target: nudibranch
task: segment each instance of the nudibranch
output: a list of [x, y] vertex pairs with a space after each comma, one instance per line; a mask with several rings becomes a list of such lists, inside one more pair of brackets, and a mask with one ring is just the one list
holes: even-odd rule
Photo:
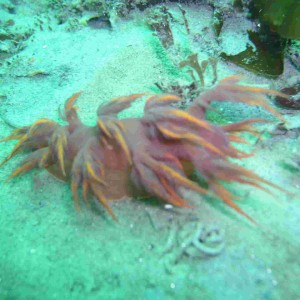
[[[250, 156], [233, 146], [233, 143], [246, 143], [245, 139], [240, 136], [240, 132], [258, 133], [253, 123], [264, 122], [260, 119], [252, 119], [222, 126], [215, 125], [205, 119], [205, 113], [212, 101], [226, 101], [241, 102], [262, 107], [281, 119], [280, 115], [268, 102], [267, 95], [284, 96], [279, 92], [268, 89], [240, 84], [240, 77], [232, 76], [222, 80], [213, 88], [206, 91], [196, 99], [187, 110], [180, 110], [177, 105], [181, 100], [177, 95], [161, 94], [156, 95], [138, 94], [117, 98], [99, 107], [97, 111], [97, 122], [95, 126], [85, 126], [78, 117], [78, 109], [74, 105], [80, 93], [75, 94], [66, 101], [64, 108], [64, 119], [67, 125], [62, 125], [48, 119], [40, 119], [31, 125], [14, 130], [11, 135], [1, 141], [18, 140], [10, 155], [6, 157], [0, 167], [16, 155], [25, 152], [29, 153], [18, 168], [11, 173], [9, 179], [37, 168], [44, 168], [59, 179], [70, 182], [75, 204], [79, 210], [79, 201], [78, 190], [81, 189], [83, 198], [87, 203], [91, 197], [95, 197], [105, 208], [115, 220], [116, 218], [108, 201], [135, 196], [152, 196], [157, 197], [175, 206], [191, 207], [182, 194], [182, 187], [205, 195], [209, 190], [239, 213], [252, 220], [248, 215], [233, 202], [237, 197], [224, 187], [222, 182], [236, 182], [249, 185], [268, 191], [267, 186], [280, 188], [245, 168], [232, 162], [231, 158], [241, 159]], [[118, 114], [142, 97], [148, 97], [144, 109], [144, 117], [138, 118], [118, 119]], [[207, 184], [203, 186], [192, 180], [191, 175], [195, 170]]]

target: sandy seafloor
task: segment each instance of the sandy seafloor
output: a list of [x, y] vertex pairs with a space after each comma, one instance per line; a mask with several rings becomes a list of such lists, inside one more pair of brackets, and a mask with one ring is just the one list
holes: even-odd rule
[[[280, 136], [258, 143], [255, 147], [255, 156], [240, 163], [261, 176], [290, 191], [293, 195], [288, 195], [273, 189], [273, 196], [250, 187], [232, 184], [229, 189], [238, 195], [240, 207], [255, 219], [260, 226], [255, 226], [238, 215], [215, 198], [202, 198], [187, 191], [186, 196], [197, 208], [193, 210], [185, 209], [165, 209], [164, 203], [133, 199], [112, 203], [113, 209], [118, 218], [118, 223], [114, 222], [101, 207], [88, 208], [82, 205], [81, 214], [75, 210], [69, 185], [57, 180], [43, 170], [35, 170], [8, 183], [4, 181], [15, 166], [21, 161], [21, 155], [15, 158], [0, 169], [0, 300], [19, 299], [209, 299], [215, 300], [237, 299], [300, 299], [300, 199], [299, 195], [300, 173], [291, 173], [281, 165], [291, 160], [299, 150], [299, 139]], [[153, 32], [143, 24], [143, 16], [137, 13], [127, 20], [116, 20], [113, 30], [84, 28], [74, 32], [67, 32], [63, 26], [52, 24], [53, 30], [36, 30], [25, 49], [11, 58], [11, 64], [1, 66], [1, 99], [0, 138], [9, 135], [13, 128], [7, 124], [18, 126], [30, 125], [38, 118], [46, 117], [58, 121], [58, 109], [70, 95], [78, 91], [84, 91], [78, 102], [80, 117], [88, 124], [95, 124], [97, 105], [117, 96], [155, 90], [155, 82], [169, 82], [177, 78], [185, 78], [184, 71], [178, 69]], [[205, 226], [216, 225], [224, 234], [224, 249], [215, 257], [191, 257], [183, 254], [176, 263], [166, 267], [168, 256], [177, 251], [178, 245], [173, 245], [168, 254], [163, 251], [171, 229], [196, 218]], [[236, 66], [220, 61], [217, 69], [219, 79], [232, 74], [244, 74], [250, 83], [273, 88], [281, 81], [300, 74], [286, 61], [284, 74], [277, 80], [269, 80], [250, 73]], [[229, 103], [222, 105], [222, 115], [228, 122], [246, 118], [267, 116], [260, 109]], [[235, 50], [246, 45], [243, 30], [237, 32], [237, 26], [249, 26], [240, 20], [233, 20], [231, 25], [229, 20], [221, 42], [222, 47]], [[190, 6], [187, 10], [192, 32], [200, 32], [209, 22], [211, 15], [208, 9], [197, 10]], [[182, 24], [173, 30], [177, 49], [190, 46], [204, 58], [207, 54], [202, 44], [190, 43]], [[122, 117], [141, 116], [143, 107], [140, 103], [124, 113]], [[6, 157], [14, 145], [10, 142], [1, 144], [0, 159]], [[26, 24], [32, 21], [27, 10], [19, 12], [18, 20]], [[37, 70], [47, 71], [48, 76], [21, 77]], [[9, 18], [6, 12], [1, 12], [5, 18]], [[215, 47], [212, 41], [208, 47]]]

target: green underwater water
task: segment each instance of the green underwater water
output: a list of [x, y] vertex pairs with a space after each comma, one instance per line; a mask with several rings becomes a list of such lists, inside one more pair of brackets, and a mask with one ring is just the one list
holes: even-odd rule
[[[81, 201], [81, 212], [76, 211], [70, 185], [55, 178], [44, 169], [35, 169], [8, 182], [8, 177], [27, 154], [19, 154], [0, 168], [0, 300], [21, 299], [138, 299], [152, 300], [185, 299], [205, 300], [300, 299], [300, 269], [299, 250], [300, 246], [299, 161], [299, 110], [279, 106], [270, 97], [269, 102], [286, 119], [286, 125], [257, 106], [248, 106], [243, 103], [217, 102], [205, 117], [214, 124], [224, 125], [252, 118], [263, 118], [271, 122], [257, 127], [264, 139], [245, 135], [251, 144], [238, 146], [241, 150], [255, 153], [252, 157], [235, 162], [284, 189], [289, 193], [270, 188], [271, 193], [234, 182], [224, 184], [228, 190], [239, 197], [236, 203], [257, 222], [256, 226], [226, 205], [212, 193], [202, 196], [188, 189], [179, 191], [194, 208], [175, 208], [156, 198], [130, 198], [110, 203], [118, 222], [114, 221], [102, 206], [92, 201], [90, 207]], [[254, 28], [261, 41], [269, 41], [256, 25], [273, 26], [262, 18], [249, 19], [249, 10], [244, 1], [173, 1], [166, 3], [162, 1], [25, 1], [0, 0], [0, 139], [9, 136], [15, 128], [32, 125], [38, 118], [48, 118], [64, 125], [59, 113], [66, 101], [74, 92], [83, 91], [76, 103], [81, 120], [90, 126], [95, 125], [98, 106], [116, 97], [138, 93], [179, 93], [183, 98], [181, 109], [187, 109], [196, 97], [227, 76], [242, 75], [245, 84], [278, 90], [288, 87], [297, 87], [299, 83], [299, 67], [297, 41], [275, 32], [280, 51], [274, 60], [282, 65], [275, 75], [268, 72], [274, 68], [256, 54], [261, 52], [249, 37], [248, 32]], [[119, 119], [144, 117], [145, 98], [120, 113]], [[0, 143], [0, 160], [5, 159], [14, 147], [15, 141]], [[197, 53], [197, 63], [186, 66], [186, 62]], [[206, 188], [207, 184], [195, 175], [191, 178]], [[242, 57], [242, 64], [224, 57]], [[263, 45], [264, 51], [274, 48]], [[251, 51], [254, 57], [244, 56]]]

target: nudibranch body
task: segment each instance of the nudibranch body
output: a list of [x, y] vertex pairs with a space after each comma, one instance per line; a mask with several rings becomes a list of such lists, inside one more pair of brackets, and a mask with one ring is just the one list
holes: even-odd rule
[[[107, 210], [116, 219], [108, 201], [120, 199], [130, 196], [155, 196], [175, 206], [190, 207], [179, 191], [183, 187], [204, 195], [210, 189], [228, 205], [247, 218], [253, 220], [234, 203], [236, 197], [223, 186], [222, 182], [237, 182], [250, 185], [267, 191], [265, 185], [280, 188], [258, 176], [253, 172], [231, 162], [230, 158], [241, 159], [250, 156], [236, 149], [231, 143], [246, 143], [239, 133], [246, 132], [257, 134], [253, 123], [264, 122], [260, 119], [252, 119], [223, 126], [214, 125], [205, 119], [205, 111], [209, 109], [211, 101], [224, 101], [243, 102], [248, 104], [261, 106], [279, 118], [279, 114], [268, 104], [267, 95], [283, 95], [277, 91], [238, 84], [240, 77], [234, 76], [224, 79], [214, 88], [203, 93], [186, 111], [176, 108], [175, 104], [181, 100], [178, 96], [166, 94], [156, 95], [135, 94], [114, 99], [107, 104], [100, 106], [97, 112], [97, 124], [91, 127], [84, 125], [80, 120], [74, 103], [81, 93], [74, 94], [66, 103], [64, 109], [64, 118], [68, 125], [62, 125], [47, 119], [37, 120], [33, 125], [17, 129], [9, 136], [1, 141], [18, 140], [10, 155], [2, 162], [0, 167], [14, 156], [22, 152], [30, 152], [21, 165], [10, 175], [10, 179], [34, 168], [45, 168], [57, 178], [70, 182], [76, 206], [79, 207], [78, 191], [81, 186], [83, 199], [88, 202], [93, 195]], [[118, 114], [142, 97], [147, 97], [143, 118], [118, 119]], [[190, 176], [196, 170], [208, 184], [206, 188], [191, 180]]]

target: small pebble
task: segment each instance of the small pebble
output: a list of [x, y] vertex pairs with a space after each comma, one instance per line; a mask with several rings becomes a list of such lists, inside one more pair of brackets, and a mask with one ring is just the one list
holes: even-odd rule
[[169, 210], [173, 209], [173, 205], [169, 204], [165, 204], [164, 207], [166, 210]]
[[277, 286], [278, 284], [277, 280], [273, 279], [272, 282], [273, 286]]

